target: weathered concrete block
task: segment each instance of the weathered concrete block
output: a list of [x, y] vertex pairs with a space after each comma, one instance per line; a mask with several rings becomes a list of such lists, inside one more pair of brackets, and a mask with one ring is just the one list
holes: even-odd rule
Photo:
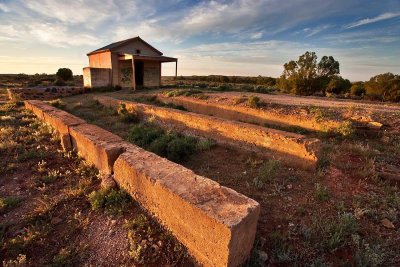
[[97, 167], [103, 174], [111, 174], [113, 171], [113, 164], [119, 155], [124, 152], [125, 143], [123, 139], [97, 126], [89, 124], [82, 124], [70, 127], [69, 131], [72, 143], [72, 147], [84, 158], [90, 163]]
[[58, 109], [38, 100], [29, 100], [24, 102], [26, 107], [34, 112], [38, 117], [42, 119], [51, 126], [59, 133], [63, 149], [68, 151], [72, 149], [72, 145], [69, 134], [69, 127], [77, 125], [86, 123], [84, 120], [64, 111]]
[[290, 165], [313, 170], [316, 166], [320, 149], [320, 140], [313, 138], [308, 138], [303, 135], [278, 130], [251, 124], [235, 121], [189, 112], [173, 109], [137, 103], [136, 102], [119, 100], [105, 96], [96, 96], [95, 99], [105, 106], [116, 108], [120, 103], [124, 104], [128, 110], [133, 110], [140, 116], [156, 118], [153, 122], [163, 127], [167, 127], [179, 132], [186, 131], [199, 136], [213, 139], [220, 143], [256, 152], [263, 153], [267, 150], [273, 152], [274, 157]]
[[191, 254], [204, 266], [237, 266], [244, 262], [249, 255], [253, 245], [260, 208], [257, 202], [228, 188], [221, 186], [216, 182], [196, 174], [185, 168], [135, 146], [130, 145], [124, 153], [120, 155], [114, 165], [114, 178], [120, 186], [127, 190], [133, 197], [160, 220], [188, 249]]

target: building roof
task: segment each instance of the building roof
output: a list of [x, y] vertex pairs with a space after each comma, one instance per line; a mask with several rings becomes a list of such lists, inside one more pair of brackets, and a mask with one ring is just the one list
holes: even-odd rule
[[137, 40], [142, 42], [161, 56], [163, 53], [152, 46], [148, 43], [146, 42], [138, 36], [136, 37], [135, 37], [120, 41], [116, 42], [110, 44], [100, 48], [88, 53], [87, 55], [89, 56], [89, 55], [98, 53], [108, 51], [112, 52], [119, 47], [128, 43], [132, 41], [136, 41]]

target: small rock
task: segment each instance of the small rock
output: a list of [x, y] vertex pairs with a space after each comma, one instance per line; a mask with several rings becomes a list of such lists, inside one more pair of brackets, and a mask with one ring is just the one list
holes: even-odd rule
[[259, 250], [256, 251], [256, 252], [258, 256], [259, 261], [262, 261], [260, 262], [265, 263], [268, 259], [268, 254], [266, 252]]
[[51, 220], [51, 224], [55, 224], [54, 225], [58, 224], [62, 222], [62, 219], [58, 217], [53, 217]]
[[157, 242], [158, 247], [162, 247], [163, 246], [163, 242], [161, 240]]
[[112, 175], [104, 175], [103, 177], [102, 175], [101, 187], [107, 189], [112, 189], [117, 187], [117, 185]]
[[286, 187], [288, 188], [286, 189], [290, 189], [288, 190], [292, 189], [292, 184], [288, 184]]
[[386, 228], [393, 229], [395, 228], [394, 224], [392, 222], [386, 218], [382, 219], [384, 220], [381, 220], [382, 225]]
[[110, 224], [111, 222], [111, 226], [114, 226], [116, 224], [116, 220], [111, 220]]
[[289, 223], [288, 227], [289, 226], [290, 227], [294, 227], [295, 225], [293, 223]]

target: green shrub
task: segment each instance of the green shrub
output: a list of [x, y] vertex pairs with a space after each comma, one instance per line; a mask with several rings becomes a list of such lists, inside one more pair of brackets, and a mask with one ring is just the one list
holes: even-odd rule
[[366, 91], [363, 83], [361, 82], [356, 83], [352, 84], [351, 89], [350, 87], [350, 91], [351, 95], [360, 96], [365, 95]]
[[123, 213], [130, 204], [131, 202], [129, 195], [123, 190], [107, 189], [102, 188], [102, 189], [93, 192], [89, 194], [88, 199], [91, 204], [93, 210], [99, 210], [104, 209], [107, 213], [115, 215], [119, 215]]
[[163, 130], [153, 126], [152, 125], [148, 126], [142, 123], [134, 126], [129, 130], [127, 138], [129, 142], [135, 143], [136, 144], [142, 147], [146, 147], [150, 145], [153, 141], [160, 137], [164, 134]]
[[260, 105], [260, 98], [256, 96], [250, 96], [247, 101], [247, 105], [252, 108], [258, 108]]
[[190, 155], [197, 151], [198, 140], [195, 138], [172, 133], [166, 132], [159, 128], [153, 125], [138, 124], [134, 126], [129, 130], [127, 140], [138, 145], [159, 155], [175, 162], [180, 162]]

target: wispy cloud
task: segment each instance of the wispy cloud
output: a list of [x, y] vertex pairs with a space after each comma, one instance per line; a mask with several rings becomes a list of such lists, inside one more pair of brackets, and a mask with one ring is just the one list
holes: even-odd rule
[[332, 27], [331, 25], [323, 25], [312, 28], [307, 28], [303, 29], [303, 33], [307, 34], [305, 36], [306, 38], [311, 37], [324, 31]]
[[349, 29], [365, 25], [377, 22], [394, 18], [400, 16], [400, 12], [396, 13], [392, 13], [388, 12], [389, 13], [384, 13], [380, 15], [373, 18], [365, 18], [350, 24], [345, 27], [347, 29]]

